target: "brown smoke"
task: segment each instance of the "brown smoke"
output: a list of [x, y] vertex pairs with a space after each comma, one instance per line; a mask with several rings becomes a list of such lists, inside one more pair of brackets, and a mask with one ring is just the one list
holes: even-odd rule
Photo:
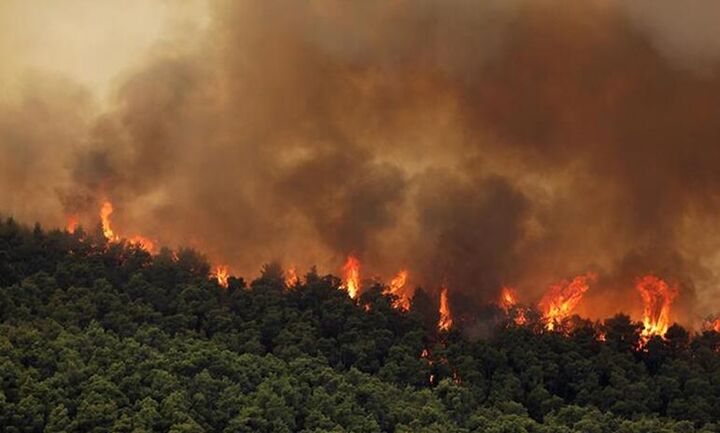
[[[714, 56], [694, 48], [702, 63], [676, 55], [678, 44], [702, 44], [703, 36], [675, 35], [664, 14], [643, 13], [636, 2], [489, 1], [382, 1], [344, 2], [320, 0], [308, 2], [215, 2], [213, 24], [192, 43], [166, 42], [145, 65], [126, 74], [112, 108], [87, 125], [88, 114], [73, 115], [80, 105], [67, 95], [40, 95], [70, 109], [49, 110], [27, 105], [15, 109], [18, 122], [0, 124], [1, 147], [15, 149], [3, 162], [3, 207], [22, 215], [21, 202], [34, 204], [42, 221], [53, 222], [49, 209], [82, 214], [85, 224], [93, 224], [99, 201], [112, 198], [118, 227], [154, 238], [165, 244], [195, 246], [239, 272], [252, 275], [268, 260], [335, 271], [348, 253], [357, 254], [367, 271], [388, 277], [401, 268], [410, 268], [412, 282], [436, 289], [443, 280], [455, 292], [477, 301], [492, 300], [503, 283], [516, 285], [527, 302], [536, 300], [549, 283], [593, 270], [601, 277], [586, 295], [590, 305], [580, 309], [590, 316], [639, 310], [640, 300], [632, 288], [633, 277], [650, 272], [681, 283], [680, 316], [687, 322], [720, 306], [696, 307], [696, 298], [713, 299], [719, 235], [712, 227], [717, 214], [720, 179], [720, 81]], [[23, 138], [39, 124], [63, 125], [61, 133], [51, 129]], [[4, 176], [14, 171], [33, 179], [41, 169], [44, 179], [28, 181]]]

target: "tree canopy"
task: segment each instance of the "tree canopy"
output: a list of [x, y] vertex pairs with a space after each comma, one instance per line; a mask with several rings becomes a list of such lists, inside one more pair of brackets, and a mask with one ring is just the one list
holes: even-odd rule
[[675, 324], [664, 339], [656, 338], [638, 351], [639, 327], [622, 314], [598, 324], [580, 321], [569, 333], [539, 332], [529, 326], [498, 325], [493, 335], [473, 342], [457, 330], [438, 333], [428, 315], [428, 294], [419, 290], [410, 311], [399, 311], [379, 286], [365, 291], [357, 303], [339, 289], [340, 279], [312, 271], [295, 286], [286, 288], [280, 267], [268, 265], [254, 282], [231, 277], [226, 289], [209, 277], [210, 265], [192, 249], [151, 255], [135, 245], [105, 243], [104, 238], [79, 231], [71, 233], [23, 227], [10, 219], [0, 223], [0, 424], [5, 432], [439, 432], [683, 432], [711, 432], [720, 431], [720, 334], [712, 331], [694, 336]]

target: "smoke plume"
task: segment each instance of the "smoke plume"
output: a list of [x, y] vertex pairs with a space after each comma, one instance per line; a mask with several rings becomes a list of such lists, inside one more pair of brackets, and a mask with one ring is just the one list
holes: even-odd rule
[[[503, 284], [515, 285], [528, 302], [536, 300], [550, 283], [594, 270], [601, 278], [587, 293], [583, 313], [593, 316], [641, 309], [639, 296], [632, 287], [634, 278], [650, 271], [680, 284], [678, 317], [689, 323], [720, 306], [699, 304], [717, 297], [720, 234], [715, 227], [720, 201], [720, 117], [717, 30], [672, 21], [671, 2], [613, 1], [381, 1], [345, 2], [321, 0], [306, 2], [214, 1], [212, 22], [192, 40], [165, 40], [142, 65], [127, 72], [120, 81], [110, 109], [84, 108], [83, 92], [37, 77], [22, 101], [0, 109], [0, 148], [3, 152], [0, 192], [6, 211], [61, 226], [63, 215], [78, 214], [86, 226], [95, 224], [100, 201], [112, 199], [117, 225], [170, 245], [188, 244], [207, 252], [212, 260], [227, 263], [235, 272], [253, 276], [263, 263], [274, 260], [304, 268], [314, 264], [334, 273], [349, 252], [359, 257], [366, 271], [386, 278], [402, 268], [409, 268], [412, 282], [436, 290], [441, 284], [478, 302], [494, 299]], [[699, 11], [688, 22], [704, 19]]]

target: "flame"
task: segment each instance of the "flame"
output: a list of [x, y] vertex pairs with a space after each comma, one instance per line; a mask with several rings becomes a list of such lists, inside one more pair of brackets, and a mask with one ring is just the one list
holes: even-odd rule
[[228, 286], [229, 271], [227, 266], [223, 265], [218, 265], [215, 269], [213, 276], [217, 280], [218, 284], [224, 288], [227, 288]]
[[635, 285], [641, 296], [644, 304], [643, 319], [643, 324], [644, 328], [640, 334], [644, 344], [653, 336], [659, 336], [663, 338], [669, 327], [670, 323], [670, 311], [671, 305], [678, 294], [677, 287], [669, 284], [663, 280], [653, 275], [646, 275], [637, 279]]
[[514, 314], [513, 321], [516, 325], [520, 326], [525, 325], [528, 321], [526, 316], [527, 308], [518, 306], [518, 297], [516, 289], [508, 286], [502, 286], [500, 296], [497, 304], [505, 311], [506, 315]]
[[102, 229], [103, 233], [106, 239], [111, 242], [115, 242], [119, 241], [119, 236], [116, 235], [112, 229], [111, 224], [110, 216], [113, 212], [113, 206], [111, 202], [107, 200], [103, 202], [100, 212], [100, 214]]
[[452, 372], [452, 380], [454, 384], [458, 385], [462, 384], [462, 380], [457, 370], [453, 369]]
[[347, 291], [350, 298], [355, 299], [358, 295], [360, 284], [360, 261], [352, 255], [349, 255], [345, 264], [342, 269], [344, 275], [342, 288], [343, 288]]
[[393, 295], [397, 297], [393, 304], [393, 308], [404, 310], [410, 310], [411, 295], [405, 287], [409, 273], [407, 270], [401, 270], [390, 282], [388, 287], [386, 288], [385, 293]]
[[296, 286], [299, 282], [299, 279], [295, 266], [292, 266], [286, 270], [285, 275], [285, 283], [286, 287], [292, 287]]
[[[102, 230], [105, 237], [109, 242], [119, 242], [122, 238], [113, 231], [110, 217], [113, 212], [113, 204], [108, 200], [103, 202], [100, 212], [100, 215]], [[155, 252], [155, 242], [141, 235], [136, 235], [127, 239], [127, 242], [131, 245], [136, 246], [150, 253]]]
[[528, 320], [526, 316], [527, 308], [522, 307], [517, 309], [514, 319], [513, 319], [515, 324], [519, 326], [522, 326], [528, 323]]
[[437, 325], [438, 330], [445, 331], [449, 330], [453, 326], [453, 321], [449, 305], [448, 296], [448, 291], [447, 287], [442, 287], [440, 294], [440, 303], [439, 310], [440, 318]]
[[135, 246], [139, 247], [148, 252], [152, 252], [155, 251], [155, 243], [151, 240], [145, 237], [138, 235], [136, 235], [128, 239], [128, 243]]
[[507, 312], [518, 303], [518, 299], [516, 290], [512, 287], [504, 286], [501, 290], [500, 298], [498, 303], [501, 308]]
[[589, 283], [596, 280], [596, 276], [590, 272], [589, 274], [578, 276], [570, 281], [563, 281], [551, 286], [541, 300], [539, 306], [543, 314], [546, 329], [552, 331], [567, 318], [571, 315], [572, 311], [576, 308], [585, 293], [589, 288]]
[[66, 231], [71, 234], [74, 234], [77, 229], [79, 225], [79, 220], [77, 216], [78, 215], [72, 215], [67, 218]]
[[714, 331], [720, 333], [720, 318], [717, 319], [710, 323], [709, 329]]

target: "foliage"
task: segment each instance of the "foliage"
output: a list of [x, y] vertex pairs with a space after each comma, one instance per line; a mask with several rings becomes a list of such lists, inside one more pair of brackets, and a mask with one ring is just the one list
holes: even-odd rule
[[653, 339], [642, 352], [637, 350], [638, 327], [623, 315], [602, 323], [605, 341], [598, 341], [592, 324], [580, 324], [568, 335], [535, 332], [529, 327], [499, 327], [492, 338], [472, 342], [456, 332], [436, 334], [424, 303], [418, 302], [411, 312], [396, 311], [379, 286], [364, 293], [359, 305], [346, 296], [335, 277], [309, 274], [304, 283], [287, 290], [278, 270], [269, 265], [261, 277], [248, 285], [241, 279], [231, 278], [227, 290], [208, 277], [210, 267], [202, 256], [189, 250], [151, 255], [133, 246], [107, 243], [80, 230], [74, 234], [25, 228], [10, 220], [0, 223], [0, 425], [8, 432], [506, 432], [712, 432], [720, 429], [720, 336], [713, 332], [693, 337], [676, 325], [665, 340]]

